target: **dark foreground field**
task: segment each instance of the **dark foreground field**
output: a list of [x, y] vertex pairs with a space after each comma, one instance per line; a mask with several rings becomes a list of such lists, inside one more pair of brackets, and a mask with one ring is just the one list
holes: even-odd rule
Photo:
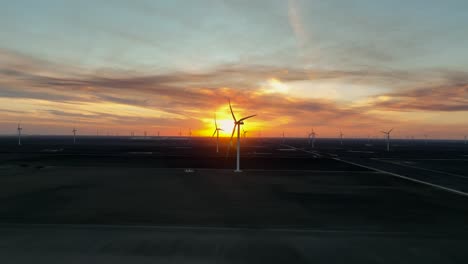
[[395, 141], [390, 153], [384, 152], [384, 141], [346, 140], [342, 146], [338, 140], [317, 140], [315, 149], [310, 148], [305, 139], [248, 139], [243, 142], [241, 166], [244, 173], [233, 173], [235, 162], [232, 155], [227, 157], [224, 143], [220, 153], [215, 153], [213, 140], [200, 138], [186, 139], [156, 138], [143, 139], [115, 138], [79, 138], [77, 145], [70, 144], [70, 137], [26, 137], [22, 147], [16, 147], [14, 137], [2, 137], [0, 141], [0, 256], [2, 263], [58, 262], [93, 263], [145, 262], [198, 263], [259, 263], [311, 263], [466, 263], [468, 238], [468, 149], [461, 141]]

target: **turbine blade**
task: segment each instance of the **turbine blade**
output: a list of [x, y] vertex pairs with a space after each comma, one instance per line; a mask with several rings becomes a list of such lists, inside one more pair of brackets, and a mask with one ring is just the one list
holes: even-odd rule
[[217, 131], [217, 129], [215, 129], [213, 134], [212, 137], [214, 137]]
[[236, 124], [233, 129], [232, 133], [228, 146], [226, 155], [226, 159], [229, 155], [231, 146], [232, 146], [232, 141], [236, 128]]
[[392, 129], [387, 132], [390, 133], [391, 133], [393, 129], [392, 127]]
[[238, 125], [235, 125], [232, 131], [232, 133], [230, 139], [230, 144], [228, 145], [232, 145], [232, 141], [234, 134], [236, 130], [236, 126]]
[[238, 121], [240, 122], [245, 120], [256, 116], [256, 114], [254, 115], [248, 116], [241, 119]]
[[216, 117], [216, 113], [215, 112], [214, 117], [215, 127], [218, 128], [217, 123]]
[[237, 122], [235, 115], [234, 115], [230, 101], [230, 98], [229, 101], [229, 105], [232, 116], [235, 122]]

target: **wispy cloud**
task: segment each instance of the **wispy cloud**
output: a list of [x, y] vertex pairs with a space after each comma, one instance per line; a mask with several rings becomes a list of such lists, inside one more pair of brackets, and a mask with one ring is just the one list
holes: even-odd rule
[[[72, 119], [88, 125], [110, 125], [122, 127], [135, 126], [142, 123], [166, 127], [171, 127], [175, 132], [182, 122], [196, 128], [211, 125], [202, 120], [210, 119], [213, 112], [226, 106], [227, 98], [231, 98], [240, 112], [256, 112], [264, 120], [257, 119], [257, 126], [275, 130], [286, 126], [301, 130], [309, 126], [330, 127], [330, 131], [334, 131], [336, 127], [346, 127], [353, 130], [373, 129], [380, 124], [387, 123], [392, 116], [377, 116], [371, 111], [468, 111], [468, 79], [466, 73], [447, 70], [438, 70], [436, 75], [429, 71], [410, 72], [386, 69], [350, 70], [309, 69], [284, 68], [264, 65], [236, 64], [221, 65], [202, 72], [163, 72], [154, 74], [113, 70], [90, 72], [75, 66], [60, 65], [3, 50], [0, 54], [0, 58], [6, 58], [0, 64], [0, 97], [10, 103], [11, 109], [3, 107], [9, 113], [4, 122], [12, 123], [20, 119], [38, 123], [43, 122], [67, 124]], [[298, 81], [311, 81], [344, 80], [369, 86], [389, 86], [395, 91], [368, 98], [366, 105], [320, 98], [313, 99], [295, 96], [285, 93], [265, 93], [262, 83], [271, 78], [277, 78], [286, 84]], [[430, 80], [424, 77], [429, 73], [433, 76]], [[435, 82], [439, 85], [425, 86]]]
[[452, 84], [448, 84], [448, 86], [437, 86], [425, 88], [420, 88], [399, 92], [386, 94], [377, 96], [375, 99], [374, 107], [394, 111], [468, 111], [468, 75], [467, 73], [466, 83]]

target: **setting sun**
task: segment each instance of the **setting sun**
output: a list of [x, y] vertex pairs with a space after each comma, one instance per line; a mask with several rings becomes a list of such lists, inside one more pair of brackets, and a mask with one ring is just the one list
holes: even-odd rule
[[217, 120], [218, 126], [218, 127], [222, 129], [222, 134], [228, 135], [233, 132], [232, 131], [234, 126], [234, 124], [233, 120], [225, 119], [221, 119], [223, 120]]

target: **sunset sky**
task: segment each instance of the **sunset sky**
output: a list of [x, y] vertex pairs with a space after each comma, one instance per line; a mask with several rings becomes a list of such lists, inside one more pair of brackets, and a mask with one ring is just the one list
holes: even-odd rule
[[177, 135], [180, 129], [186, 134], [189, 128], [197, 135], [207, 135], [213, 132], [213, 117], [215, 112], [223, 128], [229, 129], [231, 122], [227, 101], [229, 97], [239, 117], [255, 113], [259, 116], [246, 121], [245, 127], [252, 135], [279, 136], [284, 131], [287, 136], [303, 136], [313, 127], [320, 137], [337, 137], [340, 129], [349, 137], [381, 136], [378, 131], [395, 127], [395, 136], [422, 138], [425, 133], [434, 138], [462, 138], [468, 131], [468, 1], [395, 0], [391, 1], [363, 0], [350, 1], [286, 0], [253, 1], [249, 0], [160, 1], [94, 0], [70, 1], [63, 0], [15, 1], [0, 0], [0, 134], [13, 134], [19, 120], [23, 125], [25, 134], [70, 134], [74, 126], [83, 134], [109, 133], [124, 135], [146, 131], [150, 134]]

